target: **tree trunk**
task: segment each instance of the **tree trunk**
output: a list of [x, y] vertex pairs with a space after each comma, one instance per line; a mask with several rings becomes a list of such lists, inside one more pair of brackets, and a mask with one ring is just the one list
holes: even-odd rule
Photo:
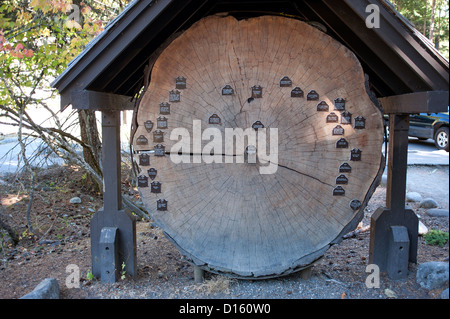
[[435, 18], [436, 4], [436, 0], [432, 0], [432, 7], [430, 23], [430, 30], [429, 39], [432, 43], [433, 41], [434, 32], [435, 24]]
[[[101, 141], [98, 132], [96, 119], [95, 115], [95, 111], [89, 110], [79, 110], [78, 114], [80, 129], [81, 140], [86, 144], [91, 146], [91, 148], [87, 147], [83, 147], [83, 155], [84, 159], [89, 166], [102, 177], [101, 152]], [[102, 185], [98, 183], [99, 182], [88, 173], [87, 171], [86, 186], [92, 187], [94, 191], [102, 192]]]
[[424, 20], [423, 31], [423, 35], [426, 36], [427, 20], [427, 14], [428, 0], [425, 0], [425, 5], [424, 9], [425, 7]]
[[3, 215], [2, 210], [1, 203], [0, 205], [0, 229], [4, 229], [8, 234], [11, 238], [15, 246], [19, 241], [19, 237], [17, 233], [7, 222]]
[[438, 14], [438, 23], [437, 34], [435, 38], [435, 47], [438, 51], [440, 47], [440, 43], [441, 19], [441, 10], [439, 7]]
[[[378, 183], [384, 166], [382, 158], [383, 120], [380, 110], [374, 105], [366, 91], [364, 73], [355, 55], [340, 43], [313, 27], [299, 20], [270, 16], [241, 20], [212, 16], [199, 21], [172, 42], [161, 54], [153, 67], [149, 86], [140, 103], [137, 118], [138, 126], [132, 143], [140, 171], [138, 179], [142, 199], [152, 217], [187, 259], [206, 270], [243, 278], [263, 278], [280, 276], [306, 267], [322, 256], [330, 246], [340, 241], [343, 235], [356, 227], [363, 216], [364, 208]], [[242, 140], [242, 147], [238, 147], [238, 140]]]

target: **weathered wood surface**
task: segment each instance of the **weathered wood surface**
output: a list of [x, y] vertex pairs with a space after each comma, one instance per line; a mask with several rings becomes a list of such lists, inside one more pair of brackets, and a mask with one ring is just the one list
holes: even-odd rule
[[[353, 53], [322, 32], [298, 20], [267, 16], [238, 21], [233, 18], [212, 16], [199, 21], [173, 41], [161, 54], [154, 64], [148, 88], [140, 104], [137, 116], [138, 126], [133, 139], [134, 159], [140, 164], [139, 156], [160, 144], [165, 145], [166, 157], [149, 153], [149, 166], [139, 165], [140, 173], [148, 179], [148, 187], [140, 187], [142, 198], [155, 221], [188, 259], [205, 269], [244, 278], [262, 278], [283, 275], [307, 266], [322, 255], [330, 245], [340, 240], [345, 233], [354, 229], [362, 216], [362, 211], [377, 183], [382, 165], [383, 120], [380, 112], [366, 92], [362, 68]], [[267, 130], [278, 127], [278, 167], [275, 174], [261, 174], [259, 168], [267, 163], [173, 163], [168, 153], [179, 138], [171, 141], [170, 134], [176, 128], [184, 127], [190, 132], [192, 145], [194, 120], [201, 120], [202, 130], [214, 126], [224, 134], [225, 128], [249, 128], [259, 120]], [[352, 114], [351, 124], [342, 123], [343, 111], [334, 107], [337, 98], [345, 98], [345, 110]], [[160, 193], [152, 193], [148, 171], [151, 167], [158, 171], [154, 180], [161, 183]], [[251, 87], [262, 86], [262, 97], [251, 98]], [[157, 129], [157, 119], [162, 116], [167, 118], [167, 129]], [[153, 142], [155, 130], [162, 130], [164, 142]], [[170, 103], [170, 114], [162, 115], [160, 107], [161, 103]], [[361, 151], [361, 161], [351, 161], [352, 149]], [[304, 93], [303, 97], [291, 97], [291, 91], [298, 86]], [[167, 210], [157, 210], [157, 200], [167, 200]], [[190, 160], [210, 141], [206, 139], [199, 150], [190, 149]], [[179, 91], [179, 101], [170, 101], [169, 92]], [[318, 100], [307, 100], [307, 94], [313, 90], [319, 95]], [[213, 113], [220, 117], [220, 124], [208, 124]], [[352, 172], [339, 172], [342, 163], [349, 163]], [[186, 87], [176, 84], [176, 77], [186, 77]], [[364, 117], [363, 127], [355, 128], [356, 117]], [[221, 94], [228, 84], [234, 90], [232, 95]], [[343, 135], [332, 135], [337, 125], [344, 129]], [[340, 196], [332, 195], [339, 185], [346, 193]], [[352, 200], [360, 201], [361, 207], [353, 210], [350, 205]], [[152, 121], [153, 126], [150, 132], [144, 126], [145, 121]], [[279, 81], [288, 76], [293, 86], [285, 86], [287, 81]], [[225, 162], [225, 150], [223, 145], [222, 153], [215, 151]], [[338, 123], [327, 122], [327, 118], [337, 117]], [[232, 154], [234, 160], [241, 154]]]

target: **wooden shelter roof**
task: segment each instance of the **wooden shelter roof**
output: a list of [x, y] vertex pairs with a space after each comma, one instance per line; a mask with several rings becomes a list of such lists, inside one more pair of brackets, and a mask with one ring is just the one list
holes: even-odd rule
[[[75, 106], [72, 100], [73, 92], [83, 91], [134, 97], [144, 85], [144, 69], [149, 63], [149, 59], [171, 36], [188, 28], [195, 22], [208, 15], [226, 13], [240, 19], [264, 15], [280, 15], [305, 21], [316, 26], [352, 50], [360, 61], [365, 72], [369, 77], [371, 88], [379, 98], [422, 92], [437, 91], [446, 91], [438, 102], [441, 106], [448, 105], [449, 63], [413, 25], [396, 11], [387, 0], [207, 0], [135, 0], [128, 5], [125, 10], [110, 23], [101, 34], [88, 44], [84, 51], [77, 56], [66, 69], [51, 85], [58, 89], [61, 96], [61, 108], [71, 104], [76, 108], [95, 108], [95, 103], [86, 103], [86, 107], [79, 103]], [[380, 28], [366, 28], [366, 19], [371, 12], [365, 12], [369, 4], [377, 5], [380, 10]]]

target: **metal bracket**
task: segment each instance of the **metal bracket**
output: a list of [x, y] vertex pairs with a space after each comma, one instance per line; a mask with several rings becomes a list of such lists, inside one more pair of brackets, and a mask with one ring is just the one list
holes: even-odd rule
[[408, 229], [404, 226], [391, 226], [390, 231], [387, 262], [387, 270], [388, 276], [392, 279], [402, 279], [406, 278], [408, 273], [409, 255], [409, 250], [410, 242], [408, 234]]
[[100, 271], [101, 283], [115, 283], [118, 278], [119, 261], [118, 238], [118, 227], [105, 227], [101, 229], [99, 245], [100, 256], [100, 260], [101, 266]]
[[370, 232], [369, 263], [377, 265], [381, 272], [386, 272], [391, 279], [402, 279], [407, 277], [408, 262], [417, 263], [418, 231], [418, 218], [414, 211], [406, 208], [401, 214], [395, 213], [391, 210], [380, 206], [371, 217]]
[[[102, 278], [103, 283], [104, 260], [107, 256], [102, 254], [106, 251], [106, 243], [111, 241], [106, 238], [104, 233], [105, 229], [117, 229], [117, 233], [115, 236], [115, 249], [114, 258], [118, 257], [116, 264], [121, 269], [121, 264], [125, 265], [124, 270], [127, 275], [133, 276], [137, 275], [136, 247], [136, 229], [135, 225], [136, 221], [134, 217], [127, 210], [115, 211], [107, 211], [99, 210], [93, 217], [90, 224], [91, 234], [91, 250], [92, 274], [97, 278]], [[108, 248], [110, 252], [112, 247]], [[109, 238], [113, 237], [110, 234]]]

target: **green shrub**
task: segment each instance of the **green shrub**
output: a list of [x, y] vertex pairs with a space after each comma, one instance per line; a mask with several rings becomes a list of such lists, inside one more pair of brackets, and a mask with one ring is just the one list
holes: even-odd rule
[[440, 247], [442, 247], [448, 242], [449, 238], [449, 234], [446, 232], [439, 230], [435, 230], [431, 229], [428, 233], [424, 235], [424, 239], [427, 244], [430, 245], [436, 245]]

